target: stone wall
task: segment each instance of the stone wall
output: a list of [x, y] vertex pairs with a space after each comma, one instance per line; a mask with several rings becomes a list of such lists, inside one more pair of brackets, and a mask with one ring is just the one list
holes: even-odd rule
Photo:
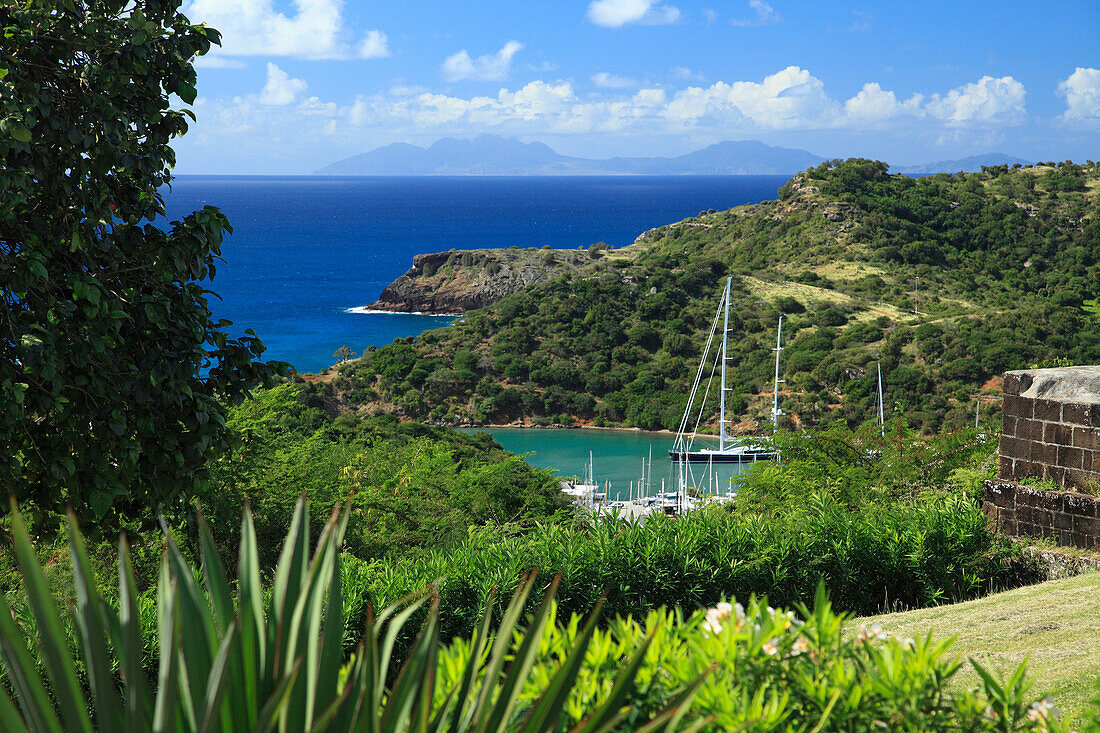
[[1008, 371], [1004, 377], [1003, 430], [1000, 438], [998, 476], [1004, 480], [1018, 482], [1031, 478], [1050, 481], [1058, 487], [1096, 493], [1100, 488], [1100, 366]]
[[1100, 548], [1100, 499], [1073, 492], [1048, 491], [1004, 481], [986, 481], [983, 508], [998, 530], [1005, 535], [1055, 539], [1060, 545], [1092, 549]]

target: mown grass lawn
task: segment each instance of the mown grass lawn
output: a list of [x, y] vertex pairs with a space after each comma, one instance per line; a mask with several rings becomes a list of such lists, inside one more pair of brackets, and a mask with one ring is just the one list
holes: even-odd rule
[[958, 604], [856, 619], [849, 623], [855, 629], [861, 624], [879, 624], [889, 633], [903, 637], [923, 635], [932, 629], [936, 638], [958, 636], [951, 651], [965, 661], [956, 678], [956, 684], [970, 687], [978, 684], [977, 675], [965, 658], [973, 658], [985, 667], [1009, 674], [1026, 656], [1034, 697], [1052, 696], [1064, 720], [1074, 725], [1097, 693], [1097, 681], [1100, 676], [1100, 572], [1091, 572], [1071, 578], [1050, 581]]

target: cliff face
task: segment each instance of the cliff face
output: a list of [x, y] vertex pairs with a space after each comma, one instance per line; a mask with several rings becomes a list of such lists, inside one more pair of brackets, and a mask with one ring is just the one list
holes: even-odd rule
[[571, 273], [592, 262], [590, 255], [584, 250], [514, 249], [499, 250], [468, 250], [416, 255], [413, 260], [413, 267], [383, 290], [378, 300], [367, 307], [372, 309], [396, 312], [420, 312], [434, 314], [453, 314], [483, 307], [536, 283]]

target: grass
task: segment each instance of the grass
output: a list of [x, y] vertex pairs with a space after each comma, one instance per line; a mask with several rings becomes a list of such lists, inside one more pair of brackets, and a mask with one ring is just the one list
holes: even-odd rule
[[[1034, 698], [1051, 695], [1064, 718], [1071, 726], [1080, 719], [1094, 695], [1100, 669], [1100, 571], [1069, 578], [1050, 581], [957, 604], [856, 619], [852, 626], [878, 624], [889, 633], [902, 637], [917, 637], [932, 629], [938, 638], [958, 635], [952, 651], [962, 658], [972, 657], [985, 667], [1008, 674], [1027, 656]], [[968, 687], [976, 686], [979, 680], [971, 665], [963, 663], [955, 683]]]
[[[789, 281], [779, 282], [770, 282], [746, 275], [742, 280], [748, 289], [761, 300], [771, 300], [784, 296], [790, 296], [807, 308], [815, 308], [818, 301], [839, 305], [855, 304], [855, 298], [842, 292]], [[910, 317], [891, 304], [879, 302], [868, 303], [866, 309], [859, 311], [855, 316], [855, 321], [870, 320], [884, 314], [896, 320], [905, 320]]]

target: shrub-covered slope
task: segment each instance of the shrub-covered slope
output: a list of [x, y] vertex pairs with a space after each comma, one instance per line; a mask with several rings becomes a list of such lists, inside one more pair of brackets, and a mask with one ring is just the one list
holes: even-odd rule
[[798, 175], [780, 189], [778, 200], [707, 213], [647, 232], [633, 246], [607, 253], [586, 268], [530, 287], [465, 316], [454, 325], [376, 349], [343, 366], [327, 388], [329, 405], [444, 423], [575, 422], [673, 429], [678, 423], [725, 276], [732, 276], [730, 400], [744, 432], [755, 430], [769, 418], [775, 328], [780, 314], [785, 314], [782, 404], [790, 426], [846, 421], [852, 425], [871, 416], [875, 400], [875, 363], [881, 361], [888, 405], [900, 404], [914, 425], [929, 432], [972, 422], [977, 392], [1002, 371], [1039, 362], [1100, 360], [1100, 219], [1097, 215], [1100, 168], [1092, 163], [987, 168], [981, 173], [913, 178], [889, 174], [885, 163], [855, 159], [828, 163]]

